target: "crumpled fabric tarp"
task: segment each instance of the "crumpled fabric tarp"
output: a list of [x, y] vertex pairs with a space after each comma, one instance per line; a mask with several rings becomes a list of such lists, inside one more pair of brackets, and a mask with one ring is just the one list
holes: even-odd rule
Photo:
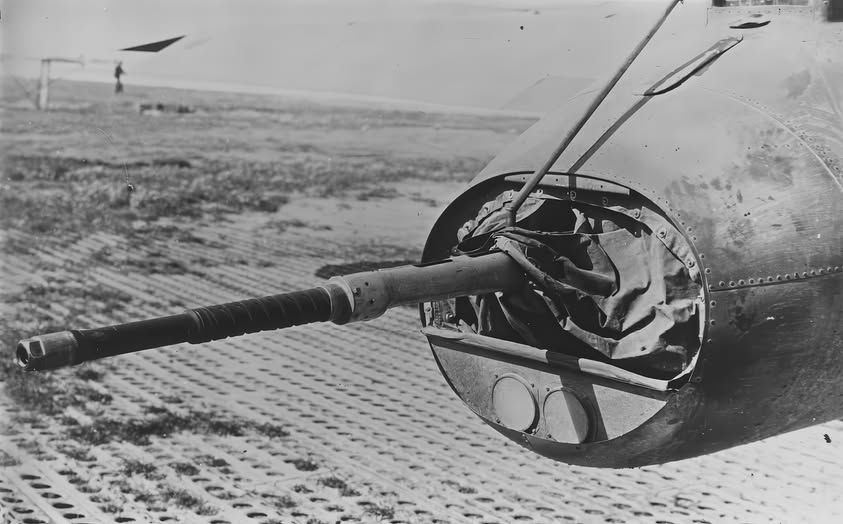
[[699, 346], [698, 298], [700, 294], [700, 280], [688, 245], [677, 231], [661, 216], [647, 208], [602, 207], [534, 193], [521, 207], [514, 227], [508, 227], [505, 207], [514, 195], [508, 192], [483, 206], [476, 219], [467, 223], [460, 231], [456, 253], [471, 253], [497, 248], [511, 256], [524, 270], [531, 282], [518, 293], [496, 293], [471, 298], [476, 319], [475, 328], [478, 334], [524, 343], [585, 358], [606, 361], [625, 369], [656, 378], [670, 378], [682, 372], [690, 363]]

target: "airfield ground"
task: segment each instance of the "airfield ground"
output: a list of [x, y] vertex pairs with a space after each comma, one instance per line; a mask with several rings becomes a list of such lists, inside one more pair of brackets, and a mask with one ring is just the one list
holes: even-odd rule
[[[177, 312], [188, 307], [308, 287], [337, 272], [370, 267], [378, 261], [416, 261], [432, 220], [486, 161], [532, 122], [526, 119], [422, 113], [244, 95], [128, 87], [126, 96], [114, 100], [107, 85], [57, 82], [52, 111], [36, 112], [18, 95], [20, 86], [7, 79], [3, 83], [2, 122], [0, 347], [0, 522], [296, 522], [304, 524], [343, 522], [839, 522], [843, 517], [843, 422], [833, 422], [702, 458], [655, 467], [616, 471], [572, 467], [542, 459], [495, 434], [466, 409], [443, 381], [417, 328], [417, 312], [403, 307], [368, 325], [312, 326], [213, 343], [130, 355], [48, 374], [22, 375], [11, 361], [15, 342], [22, 336], [71, 327], [88, 327]], [[136, 107], [146, 102], [190, 105], [195, 114], [139, 115]]]

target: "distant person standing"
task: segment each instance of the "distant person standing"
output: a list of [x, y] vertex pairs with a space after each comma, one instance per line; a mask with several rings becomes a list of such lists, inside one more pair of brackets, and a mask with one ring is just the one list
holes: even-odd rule
[[123, 85], [121, 81], [121, 76], [125, 74], [125, 72], [122, 67], [122, 61], [117, 63], [114, 71], [114, 75], [116, 79], [115, 94], [119, 94], [123, 92]]

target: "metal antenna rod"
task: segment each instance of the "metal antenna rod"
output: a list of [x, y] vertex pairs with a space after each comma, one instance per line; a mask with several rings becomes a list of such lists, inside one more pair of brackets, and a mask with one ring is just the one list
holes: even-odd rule
[[509, 217], [508, 221], [510, 226], [514, 225], [517, 211], [523, 203], [552, 167], [599, 106], [658, 30], [676, 5], [683, 0], [671, 0], [664, 13], [659, 18], [656, 23], [635, 48], [610, 80], [603, 88], [591, 103], [581, 117], [565, 136], [559, 145], [553, 152], [548, 160], [525, 183], [516, 197], [508, 206]]

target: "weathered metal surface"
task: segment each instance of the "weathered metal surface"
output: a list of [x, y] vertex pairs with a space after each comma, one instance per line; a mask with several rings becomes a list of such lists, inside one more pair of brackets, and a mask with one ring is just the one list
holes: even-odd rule
[[[486, 358], [459, 351], [446, 341], [441, 339], [434, 342], [435, 353], [437, 361], [454, 389], [472, 410], [485, 420], [498, 423], [505, 427], [513, 429], [502, 421], [494, 406], [494, 389], [498, 378], [506, 376], [515, 376], [528, 385], [539, 405], [543, 405], [549, 395], [560, 388], [568, 388], [582, 398], [592, 419], [588, 441], [600, 441], [617, 438], [639, 426], [655, 415], [674, 394], [667, 392], [660, 392], [574, 371], [555, 369], [549, 366], [529, 365]], [[528, 433], [546, 437], [549, 432], [546, 416], [541, 412]]]
[[[516, 433], [485, 417], [494, 428], [539, 453], [573, 463], [603, 466], [632, 466], [704, 454], [843, 416], [843, 392], [837, 379], [843, 372], [843, 318], [843, 89], [843, 57], [839, 53], [842, 33], [839, 25], [823, 23], [811, 9], [766, 10], [771, 23], [744, 29], [729, 29], [734, 13], [711, 11], [706, 27], [694, 26], [689, 14], [678, 12], [664, 28], [670, 37], [657, 38], [631, 71], [631, 80], [620, 84], [553, 167], [558, 181], [575, 175], [621, 185], [651, 200], [689, 241], [706, 283], [707, 313], [700, 356], [690, 381], [651, 420], [613, 440], [572, 446], [555, 442], [536, 432]], [[425, 257], [446, 249], [444, 238], [492, 194], [509, 189], [516, 176], [536, 170], [589, 98], [585, 93], [536, 124], [484, 169], [467, 192], [443, 213], [428, 242]], [[744, 40], [716, 57], [673, 89], [647, 98], [635, 94], [674, 78], [679, 68], [719, 40], [734, 35]], [[443, 371], [456, 386], [463, 371], [442, 361], [443, 351], [436, 349]]]
[[712, 328], [693, 380], [670, 397], [663, 409], [644, 424], [614, 440], [574, 446], [551, 442], [540, 435], [514, 438], [534, 450], [560, 460], [583, 465], [632, 466], [680, 459], [709, 453], [843, 417], [843, 391], [838, 380], [843, 370], [841, 327], [843, 323], [843, 276], [830, 276], [825, 279], [717, 293], [711, 316]]

